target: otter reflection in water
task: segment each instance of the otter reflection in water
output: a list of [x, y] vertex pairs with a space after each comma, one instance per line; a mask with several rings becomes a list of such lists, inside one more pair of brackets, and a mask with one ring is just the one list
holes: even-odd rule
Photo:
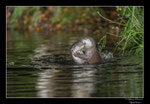
[[89, 64], [93, 64], [102, 62], [102, 59], [99, 54], [96, 47], [95, 42], [93, 39], [94, 38], [88, 37], [84, 37], [86, 38], [83, 38], [74, 43], [71, 47], [71, 55], [74, 61], [79, 64], [85, 64], [85, 63]]

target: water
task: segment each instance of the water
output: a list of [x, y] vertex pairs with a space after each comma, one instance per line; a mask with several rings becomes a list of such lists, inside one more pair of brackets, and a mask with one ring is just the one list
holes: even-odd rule
[[8, 34], [7, 39], [7, 86], [6, 90], [7, 94], [7, 97], [38, 97], [36, 98], [42, 97], [46, 98], [51, 97], [143, 97], [143, 60], [142, 56], [124, 56], [126, 57], [119, 56], [115, 56], [102, 63], [98, 65], [78, 65], [73, 63], [69, 54], [69, 48], [74, 42], [80, 38], [84, 34], [74, 33], [75, 34], [61, 33], [58, 34], [54, 33], [49, 33], [50, 35], [39, 33], [27, 33], [23, 32], [21, 33], [13, 31]]

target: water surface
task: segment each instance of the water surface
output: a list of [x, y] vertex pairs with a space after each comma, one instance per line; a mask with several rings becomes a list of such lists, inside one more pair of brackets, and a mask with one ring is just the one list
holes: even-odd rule
[[7, 40], [7, 86], [7, 97], [45, 97], [43, 98], [52, 97], [143, 97], [143, 56], [120, 56], [116, 55], [112, 58], [103, 63], [96, 65], [78, 65], [72, 62], [71, 57], [69, 53], [69, 48], [75, 41], [86, 35], [75, 33], [74, 34], [68, 33], [50, 33], [46, 34], [38, 33], [33, 33], [19, 32], [13, 31], [7, 34]]

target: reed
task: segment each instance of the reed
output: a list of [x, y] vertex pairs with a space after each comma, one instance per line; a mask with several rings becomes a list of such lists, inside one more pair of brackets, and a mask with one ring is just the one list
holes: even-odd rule
[[[119, 49], [119, 51], [123, 56], [125, 53], [130, 54], [139, 54], [143, 55], [143, 50], [144, 44], [143, 46], [144, 34], [144, 19], [143, 21], [144, 16], [144, 12], [143, 7], [117, 7], [115, 8], [119, 9], [120, 13], [120, 18], [122, 18], [120, 22], [116, 22], [108, 19], [104, 17], [99, 13], [98, 13], [101, 17], [110, 22], [115, 24], [120, 25], [122, 26], [123, 30], [120, 35], [119, 37], [119, 41], [117, 42], [116, 43], [116, 47], [114, 48], [114, 52], [118, 51]], [[100, 42], [103, 41], [104, 38], [103, 37], [100, 41]], [[104, 37], [106, 38], [106, 34]]]

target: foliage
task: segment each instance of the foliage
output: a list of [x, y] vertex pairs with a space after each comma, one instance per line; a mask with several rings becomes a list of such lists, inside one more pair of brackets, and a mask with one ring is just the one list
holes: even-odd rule
[[76, 20], [74, 19], [78, 19], [82, 16], [81, 13], [81, 8], [76, 8], [75, 10], [75, 7], [65, 8], [67, 7], [57, 8], [59, 7], [54, 7], [54, 11], [53, 9], [54, 15], [52, 19], [52, 23], [56, 23], [58, 19], [60, 22], [60, 24], [69, 24], [73, 22], [74, 21]]
[[[129, 55], [130, 54], [134, 53], [143, 55], [143, 45], [144, 29], [144, 24], [143, 22], [144, 12], [142, 7], [115, 7], [118, 9], [116, 10], [120, 12], [120, 15], [121, 21], [118, 22], [110, 20], [101, 15], [98, 11], [98, 13], [101, 17], [112, 23], [116, 24], [120, 26], [120, 24], [123, 28], [123, 31], [121, 33], [119, 37], [119, 41], [117, 43], [114, 51], [119, 50], [122, 54], [123, 56], [125, 53], [125, 51], [128, 51]], [[102, 42], [104, 41], [104, 43], [105, 43], [103, 47], [105, 47], [106, 43], [105, 40], [106, 42], [106, 36], [108, 35], [104, 35], [103, 39], [102, 37], [100, 41], [103, 44]]]
[[[8, 19], [8, 21], [10, 24], [11, 28], [15, 28], [20, 27], [21, 29], [25, 29], [29, 27], [33, 27], [32, 28], [36, 27], [35, 31], [36, 30], [40, 30], [42, 26], [47, 25], [47, 27], [51, 28], [51, 27], [55, 28], [55, 26], [57, 31], [57, 28], [68, 28], [67, 26], [75, 27], [73, 26], [80, 27], [84, 27], [84, 28], [88, 27], [92, 27], [92, 24], [96, 23], [95, 21], [97, 17], [97, 14], [92, 10], [97, 9], [101, 10], [97, 7], [10, 7], [14, 9], [13, 10], [12, 15], [10, 19]], [[98, 17], [97, 21], [99, 19]], [[81, 28], [78, 29], [81, 30]], [[87, 25], [82, 25], [85, 24]], [[76, 30], [78, 30], [77, 28]], [[24, 28], [21, 28], [22, 27]]]
[[[11, 28], [15, 28], [20, 24], [18, 23], [23, 23], [21, 24], [26, 25], [31, 22], [31, 24], [33, 24], [37, 22], [39, 18], [40, 10], [39, 12], [40, 7], [27, 7], [29, 8], [21, 7], [15, 7], [12, 14], [10, 21], [7, 21], [11, 23], [10, 24]], [[21, 19], [19, 18], [23, 18], [23, 20]], [[29, 18], [32, 17], [31, 19]]]
[[[22, 14], [24, 10], [24, 7], [18, 7], [14, 8], [14, 11], [11, 17], [10, 22], [12, 28], [15, 28], [18, 24], [18, 19]], [[9, 21], [8, 20], [8, 22], [9, 22]]]
[[119, 46], [123, 47], [121, 48], [122, 54], [124, 54], [124, 52], [128, 47], [129, 49], [129, 53], [133, 53], [135, 52], [137, 54], [141, 54], [142, 56], [143, 52], [143, 44], [144, 30], [144, 26], [143, 19], [144, 15], [143, 12], [144, 14], [143, 8], [139, 7], [123, 7], [125, 8], [121, 8], [121, 16], [122, 16], [128, 19], [126, 23], [125, 22], [123, 29], [124, 27], [124, 30], [121, 35], [122, 36], [120, 40], [117, 45], [117, 47]]

